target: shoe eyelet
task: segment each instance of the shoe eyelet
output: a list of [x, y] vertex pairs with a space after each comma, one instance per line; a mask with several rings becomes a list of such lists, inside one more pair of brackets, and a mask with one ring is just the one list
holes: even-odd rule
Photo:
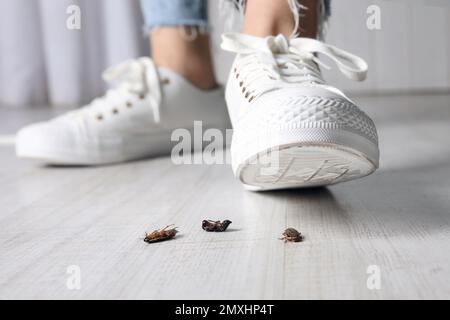
[[249, 104], [254, 98], [254, 96], [251, 96], [249, 100]]
[[243, 82], [242, 80], [239, 84], [240, 88], [241, 87], [243, 86]]
[[139, 99], [141, 100], [145, 99], [145, 94], [139, 94]]
[[118, 109], [117, 108], [113, 108], [115, 109], [112, 109], [112, 114], [114, 114], [115, 115], [119, 113]]
[[132, 108], [133, 104], [131, 102], [127, 101], [126, 103], [126, 107], [128, 108]]
[[97, 121], [102, 121], [104, 118], [102, 114], [98, 114], [96, 117]]
[[165, 78], [161, 81], [163, 85], [167, 85], [170, 84], [170, 79], [169, 78]]

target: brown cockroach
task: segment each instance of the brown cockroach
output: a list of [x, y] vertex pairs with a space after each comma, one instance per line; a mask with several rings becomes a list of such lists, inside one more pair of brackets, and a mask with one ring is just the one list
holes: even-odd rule
[[208, 232], [224, 232], [232, 222], [233, 221], [227, 220], [222, 221], [204, 220], [202, 222], [202, 229]]
[[283, 233], [281, 238], [278, 239], [283, 240], [284, 240], [285, 244], [287, 242], [300, 242], [304, 239], [300, 232], [293, 228], [287, 228]]
[[170, 227], [174, 225], [169, 225], [164, 228], [160, 230], [156, 230], [150, 233], [145, 233], [144, 241], [148, 243], [153, 243], [171, 239], [175, 237], [178, 232], [176, 227], [168, 229]]

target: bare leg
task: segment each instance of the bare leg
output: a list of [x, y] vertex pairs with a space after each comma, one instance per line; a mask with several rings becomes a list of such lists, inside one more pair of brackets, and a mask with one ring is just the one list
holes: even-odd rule
[[[246, 10], [243, 29], [243, 32], [251, 35], [263, 37], [271, 35], [283, 34], [287, 36], [291, 35], [295, 26], [292, 12], [287, 0], [248, 0]], [[300, 3], [309, 9], [301, 9], [300, 28], [300, 36], [305, 37], [316, 38], [318, 31], [318, 0], [301, 0]]]
[[210, 47], [209, 35], [201, 33], [193, 27], [162, 27], [154, 30], [150, 35], [152, 58], [156, 65], [170, 69], [180, 74], [199, 88], [204, 90], [211, 89], [217, 86], [216, 80], [214, 74], [213, 65]]

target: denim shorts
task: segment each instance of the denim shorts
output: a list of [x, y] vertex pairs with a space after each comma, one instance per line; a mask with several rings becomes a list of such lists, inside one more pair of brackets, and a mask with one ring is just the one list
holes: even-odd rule
[[[140, 0], [142, 12], [144, 16], [145, 26], [146, 30], [151, 30], [157, 27], [166, 26], [189, 26], [208, 27], [208, 0]], [[321, 2], [321, 21], [326, 21], [331, 12], [330, 3], [331, 0], [317, 0]], [[236, 2], [236, 7], [245, 2], [242, 0], [227, 0]]]

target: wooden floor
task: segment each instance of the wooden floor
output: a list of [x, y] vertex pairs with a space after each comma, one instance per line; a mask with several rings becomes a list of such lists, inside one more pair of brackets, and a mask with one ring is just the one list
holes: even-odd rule
[[[233, 177], [229, 166], [173, 165], [169, 157], [100, 168], [67, 168], [47, 167], [17, 160], [6, 136], [0, 148], [0, 299], [23, 298], [78, 299], [82, 298], [131, 299], [203, 298], [244, 299], [304, 299], [321, 298], [356, 299], [403, 298], [450, 299], [450, 96], [443, 95], [368, 97], [356, 99], [374, 119], [379, 129], [381, 152], [381, 168], [368, 178], [322, 189], [253, 193], [244, 190]], [[0, 135], [11, 134], [19, 125], [48, 115], [41, 112], [2, 110], [0, 114]], [[174, 241], [150, 245], [142, 241], [143, 233], [173, 223], [179, 227], [180, 232]], [[200, 226], [203, 218], [233, 220], [229, 232], [213, 234], [204, 232]], [[307, 237], [303, 243], [284, 243], [277, 239], [288, 225], [297, 228]], [[367, 285], [369, 265], [380, 269], [381, 289], [370, 290]], [[70, 266], [78, 266], [81, 273], [81, 289], [70, 290], [67, 285], [74, 275]]]

